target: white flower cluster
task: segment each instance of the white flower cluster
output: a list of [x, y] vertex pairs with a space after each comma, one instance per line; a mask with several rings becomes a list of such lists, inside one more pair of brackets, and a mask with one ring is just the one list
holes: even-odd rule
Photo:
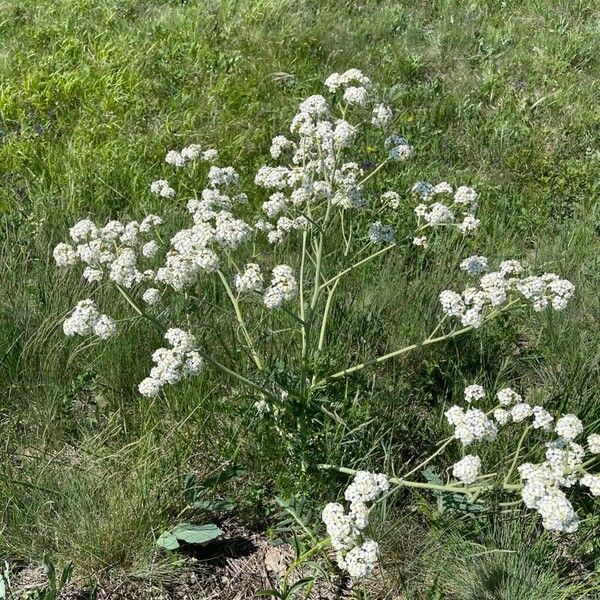
[[493, 421], [492, 422], [482, 410], [472, 408], [465, 411], [462, 407], [454, 404], [445, 414], [447, 420], [450, 425], [454, 427], [454, 437], [462, 442], [465, 447], [477, 441], [489, 441], [495, 439], [497, 432], [497, 428]]
[[393, 112], [391, 108], [383, 104], [378, 104], [373, 107], [371, 123], [376, 127], [382, 128], [389, 124], [393, 117]]
[[[493, 410], [493, 415], [494, 419], [498, 425], [502, 426], [512, 422], [517, 423], [522, 422], [533, 415], [534, 418], [532, 424], [535, 429], [549, 430], [554, 419], [550, 413], [540, 406], [533, 406], [523, 401], [522, 396], [512, 389], [507, 387], [502, 389], [497, 392], [496, 397], [500, 406]], [[477, 392], [477, 399], [483, 399], [485, 392], [481, 386], [470, 386], [465, 389], [465, 398], [468, 403], [475, 393], [471, 388], [481, 388]]]
[[242, 273], [238, 273], [235, 277], [234, 283], [235, 287], [239, 293], [248, 292], [258, 292], [262, 291], [264, 284], [262, 273], [259, 265], [255, 263], [248, 263], [244, 272]]
[[485, 396], [485, 392], [484, 388], [480, 385], [476, 384], [472, 384], [465, 388], [464, 393], [465, 400], [469, 403], [476, 401], [482, 400]]
[[368, 89], [371, 87], [371, 80], [358, 69], [352, 68], [341, 74], [336, 72], [330, 75], [325, 81], [325, 85], [331, 93], [336, 93], [341, 88], [345, 88], [353, 84], [357, 84], [362, 87]]
[[288, 265], [282, 264], [275, 267], [272, 272], [272, 277], [270, 285], [265, 291], [263, 299], [266, 307], [271, 309], [280, 307], [284, 302], [293, 298], [298, 291], [298, 285], [292, 270]]
[[161, 179], [151, 182], [150, 189], [152, 193], [160, 196], [166, 198], [173, 198], [176, 194], [175, 190], [171, 187], [167, 180]]
[[174, 150], [168, 151], [165, 157], [165, 161], [166, 163], [179, 168], [184, 167], [189, 162], [199, 159], [206, 162], [212, 163], [216, 161], [218, 157], [217, 150], [213, 149], [202, 150], [201, 146], [195, 144], [191, 144], [180, 151]]
[[187, 377], [193, 376], [201, 372], [203, 365], [203, 360], [196, 348], [196, 340], [193, 335], [180, 329], [172, 328], [167, 331], [165, 338], [172, 348], [158, 348], [151, 357], [155, 365], [150, 372], [150, 376], [144, 379], [138, 386], [139, 392], [143, 395], [149, 397], [157, 396], [163, 386], [169, 384], [174, 384]]
[[588, 449], [591, 454], [600, 454], [600, 434], [591, 434], [587, 439]]
[[[356, 125], [333, 115], [332, 104], [322, 95], [310, 96], [300, 103], [299, 108], [290, 125], [291, 137], [277, 135], [272, 140], [270, 152], [274, 160], [285, 159], [285, 163], [276, 166], [262, 165], [255, 174], [255, 184], [273, 192], [261, 206], [266, 218], [260, 218], [255, 224], [255, 229], [263, 232], [271, 243], [281, 243], [289, 232], [309, 228], [312, 222], [305, 217], [311, 214], [313, 205], [321, 206], [328, 204], [343, 209], [365, 208], [368, 204], [362, 180], [367, 177], [363, 168], [345, 156], [364, 124], [382, 128], [392, 120], [393, 112], [389, 107], [375, 100], [372, 93], [370, 80], [357, 69], [351, 69], [341, 74], [335, 73], [326, 79], [325, 85], [332, 94], [342, 92], [342, 101], [351, 107], [371, 107], [370, 123], [367, 119]], [[397, 160], [404, 160], [412, 154], [412, 148], [406, 140], [395, 134], [387, 138], [384, 145], [389, 156]], [[384, 242], [392, 237], [392, 227], [376, 223], [371, 226], [369, 238]]]
[[53, 253], [58, 267], [69, 267], [80, 261], [85, 265], [83, 276], [88, 282], [101, 281], [105, 276], [127, 289], [154, 276], [151, 270], [139, 271], [137, 264], [138, 259], [153, 257], [158, 247], [155, 241], [147, 241], [147, 237], [158, 226], [162, 224], [162, 219], [155, 215], [149, 215], [140, 222], [132, 221], [125, 223], [112, 220], [102, 227], [87, 219], [78, 222], [70, 230], [70, 235], [76, 247], [62, 242], [56, 246]]
[[[474, 189], [463, 185], [455, 191], [451, 185], [444, 181], [434, 186], [426, 182], [417, 182], [412, 189], [413, 193], [419, 198], [420, 202], [414, 209], [417, 220], [418, 230], [433, 229], [444, 227], [456, 230], [464, 234], [468, 234], [476, 230], [480, 224], [480, 220], [475, 217], [478, 208], [477, 193]], [[464, 266], [460, 266], [466, 270], [480, 268], [481, 264], [477, 266], [473, 263], [467, 261]], [[414, 238], [413, 245], [425, 246], [427, 240], [422, 238]]]
[[389, 489], [389, 481], [384, 475], [371, 473], [364, 471], [358, 471], [345, 493], [345, 498], [349, 503], [349, 513], [345, 512], [344, 507], [338, 503], [328, 503], [321, 514], [330, 538], [332, 547], [337, 553], [338, 566], [349, 573], [352, 578], [365, 578], [370, 576], [377, 564], [379, 556], [379, 548], [377, 543], [368, 538], [362, 538], [361, 533], [368, 525], [369, 508], [367, 504], [372, 502]]
[[396, 134], [393, 134], [387, 138], [384, 143], [384, 147], [388, 150], [388, 157], [396, 161], [404, 161], [412, 157], [414, 150], [413, 146], [404, 138]]
[[[465, 289], [461, 294], [448, 290], [441, 292], [440, 299], [443, 311], [446, 315], [460, 319], [462, 325], [478, 327], [482, 324], [487, 311], [491, 309], [499, 309], [509, 301], [511, 297], [522, 297], [531, 304], [536, 311], [540, 311], [548, 307], [558, 310], [562, 310], [574, 294], [574, 287], [572, 283], [551, 273], [547, 273], [540, 276], [519, 276], [524, 270], [521, 264], [513, 259], [501, 263], [498, 271], [487, 273], [481, 276], [478, 286]], [[475, 258], [479, 259], [484, 257], [470, 257]]]
[[459, 267], [470, 275], [475, 277], [480, 275], [488, 270], [488, 261], [487, 257], [474, 255], [462, 261]]
[[467, 455], [453, 465], [453, 475], [462, 482], [466, 484], [473, 484], [479, 476], [481, 471], [481, 461], [479, 457], [475, 455]]
[[[579, 521], [572, 505], [561, 488], [570, 488], [577, 484], [588, 488], [593, 495], [600, 496], [600, 475], [585, 472], [585, 449], [574, 441], [584, 430], [583, 422], [575, 415], [566, 413], [557, 420], [554, 429], [557, 438], [545, 444], [545, 461], [539, 464], [523, 463], [517, 468], [524, 485], [521, 490], [522, 500], [528, 508], [537, 510], [542, 518], [543, 526], [549, 530], [568, 533], [576, 531]], [[532, 406], [524, 401], [520, 394], [509, 388], [502, 388], [496, 396], [500, 406], [492, 410], [495, 419], [499, 425], [523, 422], [532, 417], [531, 427], [550, 432], [555, 418], [541, 406]], [[475, 409], [465, 410], [458, 406], [453, 406], [445, 414], [449, 423], [455, 427], [455, 436], [466, 445], [474, 440], [493, 440], [496, 436], [496, 426], [490, 427], [487, 417], [483, 412]], [[474, 483], [481, 473], [481, 461], [476, 455], [468, 455], [453, 465], [453, 476], [467, 485]], [[468, 403], [473, 398], [483, 399], [486, 391], [480, 386], [472, 385], [465, 388], [465, 398]], [[587, 441], [588, 449], [591, 454], [600, 454], [600, 434], [591, 434]]]
[[237, 173], [230, 167], [221, 168], [213, 166], [209, 174], [210, 187], [203, 190], [201, 200], [191, 199], [186, 206], [193, 217], [194, 225], [188, 229], [182, 229], [172, 237], [170, 242], [172, 249], [167, 254], [165, 264], [156, 272], [156, 279], [179, 291], [195, 282], [202, 273], [216, 272], [220, 266], [220, 260], [215, 248], [234, 249], [251, 238], [253, 230], [246, 222], [235, 217], [231, 211], [233, 206], [247, 203], [246, 194], [227, 195], [218, 186], [236, 186], [239, 179]]
[[79, 301], [68, 318], [63, 323], [63, 331], [67, 336], [82, 335], [80, 336], [95, 335], [102, 339], [107, 339], [115, 333], [116, 329], [116, 324], [111, 318], [104, 314], [99, 313], [95, 304], [91, 299]]
[[542, 524], [547, 530], [569, 533], [577, 531], [579, 520], [570, 501], [559, 487], [567, 482], [563, 476], [569, 464], [575, 466], [580, 461], [579, 452], [573, 453], [566, 451], [567, 456], [571, 455], [571, 460], [564, 461], [564, 450], [560, 450], [561, 454], [560, 459], [557, 452], [558, 447], [549, 448], [550, 460], [540, 464], [525, 463], [519, 466], [518, 470], [524, 484], [521, 493], [524, 504], [529, 508], [537, 510], [542, 518]]
[[57, 265], [62, 268], [72, 266], [80, 262], [85, 265], [81, 276], [89, 283], [99, 282], [106, 278], [126, 289], [130, 289], [140, 283], [153, 280], [156, 276], [152, 269], [141, 269], [137, 262], [154, 258], [159, 247], [156, 241], [147, 239], [162, 222], [161, 218], [155, 215], [149, 215], [141, 221], [130, 221], [125, 223], [115, 220], [109, 222], [102, 227], [98, 227], [94, 222], [88, 219], [81, 220], [70, 229], [70, 235], [74, 245], [59, 242], [53, 253]]
[[142, 297], [143, 301], [149, 305], [155, 305], [159, 303], [161, 299], [161, 294], [159, 290], [155, 288], [148, 288], [144, 293]]
[[387, 225], [383, 225], [380, 221], [376, 221], [370, 225], [368, 236], [370, 241], [374, 243], [389, 244], [395, 242], [395, 230], [393, 226]]

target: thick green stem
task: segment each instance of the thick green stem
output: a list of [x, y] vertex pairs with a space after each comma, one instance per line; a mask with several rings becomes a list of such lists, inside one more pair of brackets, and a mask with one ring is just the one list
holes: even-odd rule
[[[399, 478], [389, 478], [389, 482], [401, 488], [401, 487], [423, 489], [428, 489], [442, 491], [455, 492], [464, 494], [468, 494], [479, 489], [480, 486], [468, 487], [463, 486], [443, 485], [411, 481]], [[357, 470], [326, 464], [322, 464], [318, 467], [325, 470], [333, 470], [350, 475], [355, 475]]]
[[328, 376], [319, 382], [319, 385], [330, 379], [336, 379], [350, 374], [363, 369], [367, 367], [376, 365], [384, 362], [392, 358], [414, 350], [422, 346], [430, 345], [448, 339], [450, 339], [474, 329], [474, 326], [468, 326], [445, 335], [434, 338], [429, 338], [421, 342], [415, 343], [400, 349], [348, 368]]
[[[401, 487], [421, 489], [428, 489], [440, 491], [454, 492], [464, 494], [471, 494], [486, 489], [490, 489], [496, 487], [493, 483], [470, 486], [462, 486], [433, 484], [429, 483], [411, 481], [401, 478], [390, 477], [389, 482], [401, 488]], [[337, 466], [328, 464], [321, 464], [318, 468], [326, 470], [334, 470], [345, 474], [356, 475], [357, 470]], [[500, 487], [505, 490], [514, 491], [521, 489], [522, 486], [518, 484], [502, 484]]]
[[341, 278], [345, 275], [376, 257], [381, 255], [397, 246], [397, 243], [393, 243], [386, 246], [378, 251], [359, 261], [355, 263], [349, 267], [343, 270], [333, 277], [329, 279], [320, 285], [320, 289], [327, 287]]
[[[413, 344], [378, 357], [353, 366], [328, 376], [317, 383], [317, 386], [322, 384], [331, 379], [336, 379], [342, 377], [370, 366], [373, 366], [384, 362], [390, 359], [421, 347], [430, 345], [456, 337], [474, 329], [475, 325], [470, 325], [444, 335], [436, 337], [429, 336], [426, 340]], [[493, 312], [483, 319], [482, 324], [491, 320], [514, 305], [515, 300], [504, 307], [505, 308]]]
[[445, 448], [455, 439], [454, 436], [451, 436], [430, 456], [404, 475], [404, 478], [408, 477], [421, 469], [434, 459], [437, 456], [442, 453]]
[[331, 306], [333, 299], [339, 281], [338, 279], [330, 290], [329, 290], [324, 310], [321, 326], [320, 334], [318, 344], [318, 350], [319, 352], [323, 349], [325, 338], [327, 323]]
[[315, 276], [313, 292], [310, 304], [310, 308], [311, 314], [315, 309], [318, 301], [318, 297], [321, 289], [320, 283], [319, 283], [321, 276], [322, 256], [323, 242], [323, 235], [321, 234], [317, 243], [315, 258]]
[[509, 470], [506, 475], [504, 479], [504, 484], [507, 484], [515, 468], [525, 439], [530, 429], [530, 426], [526, 426], [522, 434], [519, 439], [517, 447]]
[[305, 261], [306, 257], [308, 230], [307, 232], [306, 228], [303, 232], [302, 241], [302, 250], [300, 270], [299, 285], [300, 318], [302, 319], [301, 333], [302, 339], [302, 357], [305, 358], [307, 350], [307, 335], [305, 319], [304, 283]]
[[331, 541], [329, 537], [317, 542], [317, 543], [307, 551], [303, 553], [296, 559], [292, 562], [286, 570], [282, 583], [282, 590], [284, 594], [288, 591], [288, 580], [293, 571], [304, 562], [314, 555], [330, 545]]
[[221, 271], [217, 271], [218, 275], [221, 280], [234, 309], [241, 330], [246, 342], [249, 352], [250, 352], [254, 362], [259, 370], [263, 370], [262, 362], [255, 349], [245, 324], [238, 301], [225, 276]]

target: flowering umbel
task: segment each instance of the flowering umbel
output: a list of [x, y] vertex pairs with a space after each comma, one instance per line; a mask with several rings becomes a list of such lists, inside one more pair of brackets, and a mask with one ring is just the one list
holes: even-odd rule
[[[345, 496], [350, 503], [350, 509], [347, 514], [339, 503], [328, 504], [323, 511], [323, 518], [333, 549], [338, 552], [338, 565], [353, 577], [369, 577], [375, 569], [378, 556], [377, 543], [363, 536], [363, 531], [368, 524], [368, 512], [374, 508], [374, 503], [365, 511], [364, 502], [376, 503], [380, 494], [393, 486], [392, 491], [404, 488], [429, 489], [464, 495], [467, 501], [478, 496], [480, 502], [485, 500], [486, 494], [500, 490], [507, 494], [517, 494], [525, 507], [537, 511], [546, 530], [562, 533], [574, 533], [578, 528], [580, 519], [568, 495], [568, 490], [577, 486], [588, 490], [592, 496], [600, 496], [600, 474], [588, 470], [600, 455], [600, 435], [594, 433], [587, 437], [587, 450], [574, 440], [584, 433], [584, 425], [576, 415], [566, 414], [557, 419], [541, 406], [531, 405], [523, 400], [522, 396], [510, 388], [503, 388], [496, 393], [497, 404], [489, 409], [453, 406], [445, 413], [448, 424], [454, 428], [454, 435], [444, 442], [437, 451], [419, 465], [418, 470], [430, 463], [456, 438], [465, 446], [490, 444], [502, 436], [517, 443], [509, 461], [486, 465], [479, 455], [474, 453], [466, 454], [451, 466], [452, 477], [445, 483], [426, 483], [407, 479], [418, 469], [412, 469], [406, 476], [388, 478], [384, 475], [347, 469], [341, 471], [354, 474], [354, 480], [347, 489]], [[539, 463], [520, 462], [525, 454], [523, 443], [530, 429], [538, 429], [554, 437], [547, 442], [536, 437], [530, 453], [544, 452], [545, 460]], [[364, 560], [357, 565], [347, 558], [355, 548], [359, 548], [363, 538], [376, 550], [369, 554], [370, 560]], [[482, 403], [487, 395], [482, 386], [474, 384], [465, 389], [465, 401]], [[514, 436], [514, 427], [521, 435]]]

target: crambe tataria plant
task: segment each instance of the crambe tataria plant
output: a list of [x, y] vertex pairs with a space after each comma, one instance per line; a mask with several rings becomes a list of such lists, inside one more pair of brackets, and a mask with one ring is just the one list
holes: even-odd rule
[[[352, 280], [363, 267], [393, 253], [423, 252], [435, 236], [470, 236], [479, 226], [477, 191], [463, 184], [416, 182], [410, 190], [385, 189], [386, 176], [402, 168], [415, 151], [411, 144], [394, 130], [394, 111], [381, 98], [370, 79], [355, 68], [342, 74], [335, 73], [325, 80], [326, 95], [313, 95], [302, 101], [285, 134], [275, 135], [270, 146], [271, 160], [253, 174], [254, 189], [243, 190], [241, 175], [231, 166], [219, 164], [218, 151], [195, 144], [167, 152], [165, 159], [174, 179], [192, 168], [195, 182], [202, 176], [207, 184], [186, 202], [178, 200], [182, 194], [167, 179], [157, 179], [148, 186], [170, 215], [177, 203], [186, 204], [190, 223], [164, 243], [159, 231], [165, 227], [161, 216], [149, 215], [139, 221], [97, 224], [85, 218], [70, 229], [71, 243], [60, 243], [53, 252], [59, 268], [83, 264], [83, 277], [93, 290], [105, 282], [115, 286], [135, 315], [161, 331], [167, 343], [152, 354], [153, 367], [137, 388], [143, 396], [158, 397], [166, 388], [210, 368], [221, 372], [232, 383], [254, 394], [257, 412], [281, 416], [291, 403], [304, 408], [331, 383], [417, 349], [461, 336], [515, 309], [562, 310], [575, 292], [572, 283], [552, 273], [536, 275], [516, 260], [495, 261], [482, 256], [459, 257], [460, 266], [475, 282], [464, 290], [439, 290], [440, 315], [426, 338], [352, 365], [338, 355], [336, 367], [319, 360], [331, 331], [331, 309], [341, 281]], [[169, 321], [169, 303], [175, 294], [190, 294], [208, 284], [221, 286], [237, 326], [230, 346], [245, 350], [242, 360], [226, 360], [198, 338], [199, 332], [188, 331]], [[351, 523], [340, 508], [330, 509], [331, 535], [346, 552], [339, 564], [356, 577], [370, 574], [377, 557], [376, 543], [366, 540], [345, 548], [367, 522], [367, 505], [388, 485], [384, 477], [359, 476], [352, 489]], [[502, 419], [520, 422], [533, 416], [546, 425], [546, 414], [531, 412], [512, 402], [511, 414], [493, 420], [476, 408], [450, 413], [457, 437], [465, 444], [493, 438]], [[81, 301], [63, 323], [66, 335], [118, 336], [119, 324], [101, 312], [91, 298]], [[268, 336], [286, 336], [285, 360], [295, 374], [286, 384], [274, 375], [276, 360]], [[459, 489], [478, 484], [481, 461], [473, 454], [454, 467]], [[409, 204], [415, 216], [409, 228], [398, 209]], [[481, 398], [482, 390], [471, 387], [467, 400], [475, 405]], [[293, 248], [281, 262], [281, 248]]]

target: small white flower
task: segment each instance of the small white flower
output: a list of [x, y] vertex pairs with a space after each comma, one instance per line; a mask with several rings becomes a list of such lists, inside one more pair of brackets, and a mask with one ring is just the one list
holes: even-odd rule
[[488, 259], [483, 256], [471, 256], [460, 263], [460, 268], [465, 271], [472, 276], [478, 276], [487, 271], [488, 269]]
[[274, 159], [278, 159], [286, 150], [294, 148], [295, 144], [284, 136], [280, 135], [273, 138], [270, 150], [270, 154]]
[[581, 485], [589, 488], [592, 495], [595, 496], [600, 496], [600, 475], [587, 473], [583, 476], [580, 481]]
[[479, 226], [481, 222], [476, 218], [472, 215], [466, 215], [461, 223], [456, 227], [464, 234], [466, 234], [476, 230]]
[[395, 242], [395, 230], [393, 226], [389, 225], [383, 225], [380, 220], [371, 224], [369, 230], [368, 236], [370, 241], [376, 243], [382, 243], [387, 244]]
[[202, 153], [202, 160], [209, 163], [215, 163], [218, 158], [218, 151], [215, 149], [208, 149]]
[[465, 457], [453, 465], [453, 475], [462, 482], [466, 484], [471, 484], [476, 481], [481, 471], [481, 461], [479, 457], [475, 455], [466, 455]]
[[511, 416], [514, 422], [518, 423], [523, 421], [527, 418], [533, 414], [533, 409], [529, 404], [525, 403], [516, 403], [511, 409]]
[[76, 253], [72, 246], [68, 244], [64, 243], [59, 243], [54, 249], [53, 256], [58, 267], [62, 268], [71, 266], [77, 263], [78, 258]]
[[280, 307], [286, 301], [294, 297], [297, 292], [298, 286], [297, 282], [293, 274], [293, 270], [288, 266], [283, 264], [277, 266], [273, 269], [270, 287], [265, 290], [263, 300], [266, 307], [271, 309]]
[[104, 340], [109, 338], [115, 333], [116, 329], [116, 323], [108, 316], [103, 314], [98, 316], [98, 317], [93, 325], [93, 333], [100, 338]]
[[70, 228], [69, 232], [72, 240], [76, 243], [88, 242], [98, 237], [99, 234], [98, 229], [92, 221], [88, 219], [83, 219]]
[[414, 148], [403, 138], [397, 135], [393, 135], [385, 140], [385, 145], [388, 149], [388, 154], [391, 159], [401, 162], [408, 159], [414, 154]]
[[466, 387], [464, 391], [464, 395], [465, 399], [468, 403], [475, 401], [482, 400], [485, 396], [485, 389], [480, 385], [474, 384]]
[[434, 186], [427, 182], [420, 181], [415, 183], [411, 189], [412, 192], [418, 194], [422, 200], [427, 200], [433, 193]]
[[399, 208], [401, 201], [400, 195], [396, 192], [392, 191], [388, 191], [381, 195], [381, 202], [385, 205], [394, 210]]
[[432, 191], [433, 194], [452, 194], [453, 192], [453, 187], [447, 182], [442, 182], [433, 186]]
[[579, 435], [583, 432], [583, 424], [579, 418], [572, 414], [568, 414], [563, 416], [556, 422], [555, 429], [556, 434], [568, 441], [574, 440]]
[[154, 397], [158, 395], [162, 386], [161, 382], [151, 377], [147, 377], [138, 385], [138, 389], [141, 395], [148, 397]]
[[592, 434], [588, 436], [587, 441], [588, 449], [591, 454], [600, 454], [600, 434]]
[[522, 401], [522, 397], [511, 388], [507, 387], [502, 389], [498, 391], [496, 396], [499, 403], [504, 406], [510, 406], [514, 404]]
[[234, 186], [239, 184], [239, 176], [233, 167], [221, 167], [211, 166], [208, 175], [208, 177], [211, 187], [216, 188], [223, 186]]
[[551, 489], [541, 498], [538, 504], [538, 510], [543, 520], [543, 525], [547, 530], [569, 533], [575, 532], [578, 528], [579, 520], [571, 504], [566, 497], [563, 492], [557, 489]]
[[165, 162], [173, 166], [179, 167], [183, 167], [185, 164], [185, 159], [180, 152], [174, 150], [170, 150], [165, 157]]
[[502, 426], [507, 424], [510, 420], [510, 414], [506, 409], [498, 408], [494, 410], [493, 415], [497, 423]]
[[116, 330], [116, 325], [114, 321], [106, 315], [99, 313], [94, 302], [89, 299], [78, 302], [70, 315], [63, 323], [63, 331], [67, 336], [82, 335], [80, 336], [95, 335], [102, 339], [106, 339], [114, 334]]
[[159, 245], [156, 241], [152, 240], [143, 245], [141, 252], [143, 256], [150, 258], [154, 257], [159, 249]]
[[154, 305], [160, 302], [161, 298], [161, 294], [159, 290], [155, 288], [149, 288], [143, 294], [142, 298], [144, 302], [150, 305]]
[[475, 206], [477, 199], [477, 192], [473, 189], [469, 187], [465, 186], [460, 186], [456, 191], [454, 195], [454, 199], [455, 203], [464, 205], [468, 205]]
[[541, 406], [533, 406], [533, 412], [534, 416], [533, 427], [537, 429], [549, 430], [554, 419], [552, 415]]
[[84, 270], [82, 275], [85, 280], [89, 282], [98, 282], [102, 280], [104, 274], [102, 270], [87, 266]]
[[262, 273], [259, 265], [255, 263], [248, 263], [244, 272], [236, 275], [234, 284], [238, 292], [250, 292], [254, 291], [258, 292], [262, 291], [264, 284]]
[[368, 93], [366, 89], [362, 86], [358, 87], [351, 86], [346, 89], [344, 93], [343, 98], [348, 104], [355, 104], [361, 106], [365, 106], [368, 100]]
[[201, 146], [197, 144], [191, 144], [181, 150], [181, 156], [184, 161], [193, 160], [197, 159], [201, 153]]
[[501, 262], [499, 267], [499, 271], [504, 275], [516, 275], [521, 274], [524, 270], [523, 266], [519, 261], [515, 260], [506, 260]]
[[371, 123], [376, 127], [384, 128], [392, 119], [393, 117], [393, 112], [391, 108], [385, 105], [381, 104], [377, 104], [373, 109]]
[[164, 180], [157, 180], [152, 183], [150, 187], [152, 193], [153, 193], [166, 198], [171, 198], [175, 196], [175, 190], [169, 185], [168, 181]]

